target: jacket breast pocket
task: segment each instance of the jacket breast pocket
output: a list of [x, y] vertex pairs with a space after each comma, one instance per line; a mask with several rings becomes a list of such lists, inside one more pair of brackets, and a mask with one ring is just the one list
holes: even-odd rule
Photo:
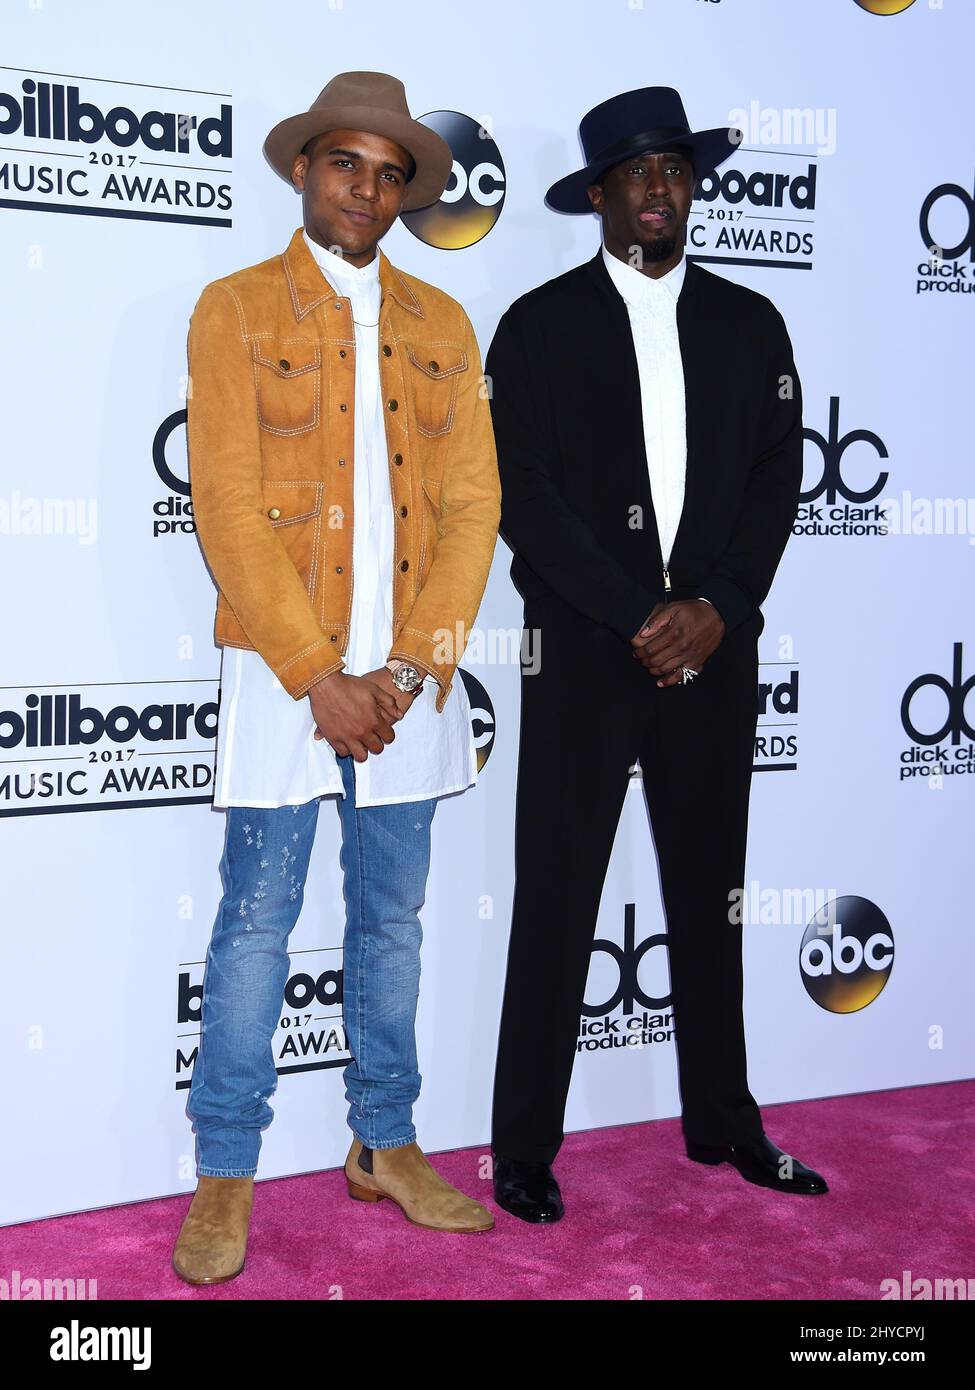
[[254, 340], [252, 350], [259, 423], [262, 429], [272, 434], [289, 437], [303, 434], [317, 428], [321, 415], [321, 347], [314, 341], [282, 341], [277, 344], [267, 339]]
[[460, 377], [468, 368], [467, 352], [460, 348], [442, 344], [433, 346], [407, 345], [407, 355], [409, 362], [409, 375], [416, 425], [420, 433], [430, 438], [448, 434], [452, 427]]
[[314, 480], [270, 481], [263, 482], [263, 497], [266, 516], [271, 527], [277, 531], [292, 563], [299, 574], [310, 596], [314, 598], [317, 590], [321, 555], [322, 513], [324, 486], [322, 482]]

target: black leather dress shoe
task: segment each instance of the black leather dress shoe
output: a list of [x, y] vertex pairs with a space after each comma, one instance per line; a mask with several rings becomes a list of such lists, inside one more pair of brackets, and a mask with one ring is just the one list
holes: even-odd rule
[[747, 1181], [776, 1191], [799, 1195], [820, 1195], [828, 1192], [828, 1185], [822, 1176], [798, 1160], [784, 1153], [765, 1134], [758, 1139], [741, 1145], [714, 1147], [686, 1140], [687, 1156], [697, 1162], [709, 1164], [731, 1163]]
[[550, 1224], [561, 1219], [564, 1209], [560, 1190], [550, 1165], [542, 1162], [507, 1159], [494, 1155], [494, 1192], [497, 1203], [509, 1213], [527, 1222], [538, 1224]]

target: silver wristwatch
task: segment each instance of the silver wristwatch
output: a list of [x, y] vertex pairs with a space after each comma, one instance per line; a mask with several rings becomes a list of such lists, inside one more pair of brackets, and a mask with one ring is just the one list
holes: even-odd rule
[[426, 674], [407, 662], [397, 659], [391, 659], [385, 664], [392, 673], [393, 683], [398, 690], [405, 693], [413, 692], [421, 685]]

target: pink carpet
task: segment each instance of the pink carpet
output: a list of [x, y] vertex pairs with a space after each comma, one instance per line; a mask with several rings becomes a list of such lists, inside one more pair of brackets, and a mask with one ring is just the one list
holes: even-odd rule
[[490, 1234], [444, 1236], [411, 1226], [391, 1202], [369, 1205], [348, 1200], [340, 1171], [258, 1183], [246, 1269], [230, 1284], [197, 1290], [182, 1283], [170, 1268], [171, 1249], [190, 1199], [187, 1195], [0, 1229], [0, 1275], [97, 1277], [99, 1299], [579, 1299], [660, 1299], [878, 1299], [884, 1277], [966, 1277], [975, 1274], [975, 1205], [972, 1188], [975, 1145], [975, 1081], [763, 1107], [767, 1133], [776, 1143], [823, 1173], [832, 1189], [825, 1197], [789, 1198], [745, 1183], [729, 1165], [711, 1168], [686, 1160], [676, 1119], [569, 1135], [556, 1166], [567, 1208], [563, 1221], [549, 1228], [533, 1228], [497, 1210], [478, 1168], [485, 1148], [437, 1156], [435, 1165], [451, 1181], [492, 1206], [498, 1223]]

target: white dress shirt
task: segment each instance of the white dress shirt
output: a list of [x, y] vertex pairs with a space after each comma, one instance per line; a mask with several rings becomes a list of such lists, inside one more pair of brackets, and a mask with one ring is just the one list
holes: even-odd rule
[[[336, 294], [350, 298], [355, 329], [356, 349], [353, 480], [353, 593], [345, 671], [359, 676], [385, 665], [392, 643], [393, 519], [379, 369], [379, 328], [381, 293], [378, 255], [361, 269], [317, 244], [305, 233], [305, 241]], [[323, 795], [344, 794], [335, 752], [324, 738], [316, 740], [309, 698], [292, 699], [257, 652], [227, 646], [222, 655], [222, 693], [218, 731], [214, 805], [272, 807], [301, 804]], [[357, 806], [366, 806], [422, 800], [464, 790], [477, 780], [476, 753], [467, 692], [458, 674], [441, 713], [435, 710], [436, 684], [428, 676], [405, 717], [393, 725], [395, 741], [355, 766]]]
[[603, 244], [602, 253], [608, 273], [626, 303], [639, 371], [644, 436], [652, 500], [657, 522], [664, 567], [668, 565], [683, 506], [686, 465], [686, 428], [684, 379], [677, 324], [677, 303], [686, 268], [685, 256], [660, 278], [652, 278], [609, 252]]

